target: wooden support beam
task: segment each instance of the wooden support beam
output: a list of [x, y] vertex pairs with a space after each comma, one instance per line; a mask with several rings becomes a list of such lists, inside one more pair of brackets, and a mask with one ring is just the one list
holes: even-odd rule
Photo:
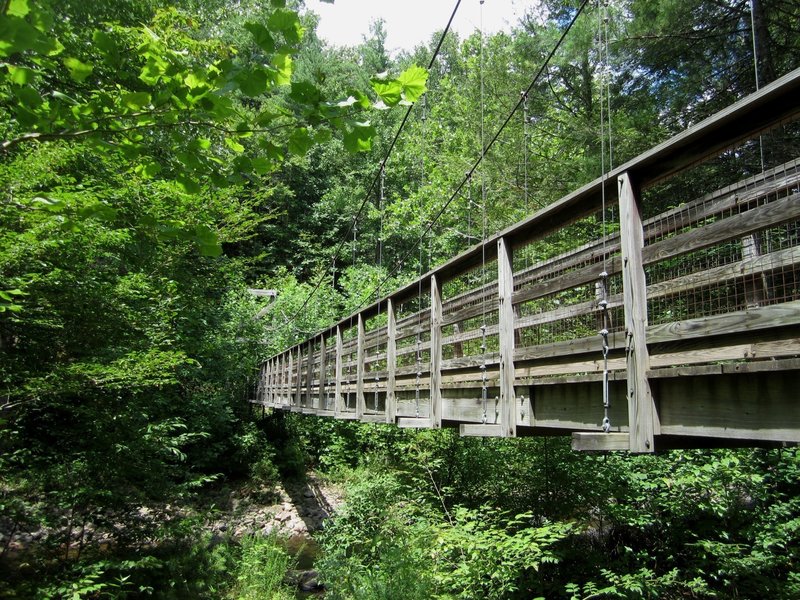
[[572, 435], [572, 449], [576, 451], [627, 451], [630, 446], [630, 437], [628, 433], [612, 433], [590, 432], [574, 432]]
[[314, 357], [313, 350], [313, 338], [308, 340], [307, 344], [306, 371], [304, 396], [305, 400], [302, 406], [307, 407], [313, 406], [312, 400], [311, 389], [313, 374], [313, 361]]
[[357, 321], [357, 356], [356, 397], [356, 416], [359, 420], [365, 411], [364, 382], [364, 377], [365, 367], [364, 363], [365, 345], [365, 327], [364, 320], [360, 312]]
[[385, 424], [386, 422], [385, 416], [382, 414], [374, 414], [362, 414], [359, 420], [363, 423], [376, 423]]
[[341, 418], [341, 415], [344, 411], [344, 401], [342, 391], [342, 372], [343, 350], [343, 341], [341, 327], [337, 325], [335, 332], [336, 340], [335, 379], [335, 388], [334, 411], [337, 418]]
[[506, 430], [505, 426], [501, 424], [461, 424], [459, 427], [459, 434], [463, 437], [508, 437], [504, 435]]
[[627, 172], [618, 176], [620, 220], [621, 252], [623, 261], [623, 288], [627, 342], [627, 393], [630, 439], [630, 451], [638, 453], [653, 452], [655, 448], [654, 437], [658, 429], [656, 422], [657, 416], [647, 375], [650, 365], [646, 342], [647, 316], [646, 283], [642, 259], [643, 241], [643, 231], [638, 187]]
[[442, 353], [442, 319], [443, 315], [440, 285], [436, 275], [432, 275], [430, 283], [431, 295], [430, 365], [430, 419], [433, 428], [440, 428], [442, 416], [441, 373]]
[[299, 407], [301, 403], [302, 385], [302, 367], [303, 363], [302, 350], [302, 344], [297, 346], [297, 375], [295, 385], [296, 385], [294, 397], [294, 401], [293, 406]]
[[515, 375], [514, 358], [515, 339], [514, 334], [514, 315], [512, 299], [514, 291], [513, 264], [512, 265], [513, 252], [506, 239], [501, 237], [498, 241], [498, 286], [499, 308], [499, 349], [500, 359], [499, 363], [500, 381], [500, 416], [501, 436], [506, 437], [514, 437], [516, 433], [516, 417], [515, 410], [516, 396], [514, 386]]
[[286, 383], [286, 396], [282, 405], [291, 405], [292, 393], [292, 384], [294, 376], [294, 371], [295, 363], [293, 354], [290, 349], [287, 354], [288, 354], [288, 369]]
[[267, 374], [266, 397], [266, 401], [268, 405], [274, 405], [274, 359], [270, 359], [267, 364]]
[[281, 405], [284, 391], [283, 387], [284, 379], [284, 354], [282, 353], [277, 358], [277, 364], [276, 379], [274, 403]]
[[386, 351], [387, 371], [387, 383], [385, 405], [385, 422], [394, 424], [396, 416], [396, 398], [395, 393], [397, 360], [396, 319], [396, 313], [393, 301], [389, 298], [387, 301], [387, 347]]
[[404, 417], [397, 417], [397, 426], [400, 428], [411, 428], [426, 429], [433, 428], [433, 424], [430, 418]]
[[326, 359], [326, 339], [324, 334], [320, 336], [320, 355], [319, 378], [319, 397], [318, 408], [321, 410], [327, 410], [326, 382], [327, 382]]

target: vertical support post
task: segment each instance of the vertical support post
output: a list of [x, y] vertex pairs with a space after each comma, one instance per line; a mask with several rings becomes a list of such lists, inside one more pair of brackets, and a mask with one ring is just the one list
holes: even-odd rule
[[430, 365], [430, 419], [432, 428], [440, 428], [442, 420], [441, 366], [442, 358], [442, 328], [443, 312], [440, 287], [436, 275], [431, 275], [431, 282]]
[[257, 385], [256, 390], [256, 398], [262, 405], [266, 405], [266, 363], [261, 363], [259, 370]]
[[336, 351], [335, 374], [335, 416], [339, 417], [344, 408], [344, 400], [342, 392], [342, 373], [343, 351], [343, 341], [341, 327], [337, 325], [336, 330]]
[[305, 389], [305, 407], [311, 408], [313, 407], [313, 403], [311, 391], [312, 386], [313, 368], [314, 355], [313, 348], [313, 340], [309, 339], [307, 345], [307, 363]]
[[395, 394], [396, 378], [396, 314], [394, 304], [390, 297], [387, 301], [387, 346], [386, 353], [387, 375], [387, 381], [385, 407], [385, 418], [387, 423], [395, 424], [396, 412], [396, 398]]
[[287, 352], [288, 354], [288, 369], [286, 383], [286, 395], [282, 404], [287, 405], [287, 406], [291, 405], [292, 391], [292, 383], [294, 375], [294, 365], [293, 354], [291, 350]]
[[638, 186], [627, 171], [618, 177], [619, 194], [621, 250], [623, 265], [623, 290], [627, 348], [627, 392], [629, 423], [630, 451], [638, 453], [654, 452], [654, 435], [658, 428], [656, 421], [657, 416], [647, 375], [650, 361], [646, 341], [647, 314], [646, 283], [642, 259], [643, 239], [643, 230]]
[[356, 390], [356, 416], [359, 420], [363, 416], [365, 407], [364, 388], [364, 375], [365, 367], [364, 363], [365, 345], [365, 326], [362, 314], [359, 312], [357, 324], [357, 367]]
[[303, 363], [302, 356], [302, 346], [300, 343], [297, 347], [297, 376], [296, 383], [295, 398], [294, 405], [299, 407], [301, 403], [302, 385], [302, 367]]
[[265, 401], [270, 407], [273, 403], [272, 376], [272, 359], [269, 359], [266, 363], [266, 374], [265, 397]]
[[283, 354], [281, 354], [276, 357], [276, 371], [275, 386], [274, 404], [276, 405], [280, 404], [283, 393], [283, 383], [284, 379], [283, 374]]
[[323, 333], [320, 337], [320, 355], [319, 378], [319, 402], [318, 406], [320, 410], [327, 410], [326, 402], [327, 398], [325, 393], [326, 387], [326, 379], [327, 375], [326, 370], [326, 340]]
[[498, 270], [499, 324], [499, 349], [500, 421], [502, 437], [514, 437], [516, 433], [516, 396], [514, 388], [515, 375], [514, 358], [515, 339], [514, 332], [513, 287], [513, 276], [512, 249], [505, 238], [501, 237], [498, 241], [498, 252], [497, 256]]

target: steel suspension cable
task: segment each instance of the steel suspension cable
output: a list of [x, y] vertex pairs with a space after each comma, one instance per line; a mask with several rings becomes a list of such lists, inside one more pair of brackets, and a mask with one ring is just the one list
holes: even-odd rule
[[[414, 105], [408, 107], [399, 127], [393, 138], [376, 174], [373, 178], [356, 213], [347, 229], [342, 236], [333, 256], [332, 263], [334, 270], [337, 257], [349, 238], [349, 234], [356, 226], [358, 220], [370, 198], [372, 193], [376, 186], [381, 172], [385, 168], [389, 158], [392, 153], [409, 118]], [[427, 68], [430, 72], [437, 58], [447, 34], [450, 30], [451, 26], [462, 0], [457, 0], [446, 25], [440, 36]], [[324, 272], [308, 295], [300, 308], [290, 317], [289, 321], [295, 321], [300, 314], [304, 311], [313, 296], [317, 293], [325, 279]], [[384, 280], [388, 281], [388, 277]]]
[[[525, 97], [521, 96], [490, 141], [485, 146], [479, 157], [467, 172], [465, 176], [456, 187], [447, 201], [440, 207], [434, 218], [430, 220], [428, 226], [414, 246], [407, 251], [395, 265], [384, 280], [383, 284], [393, 277], [415, 250], [435, 224], [440, 219], [447, 209], [460, 194], [462, 190], [475, 172], [485, 156], [489, 151], [522, 105]], [[529, 95], [544, 73], [553, 57], [560, 47], [589, 2], [589, 0], [583, 0], [570, 21], [553, 47], [550, 51], [528, 87], [525, 91], [525, 95]], [[356, 311], [362, 307], [371, 296], [373, 291], [356, 307]]]

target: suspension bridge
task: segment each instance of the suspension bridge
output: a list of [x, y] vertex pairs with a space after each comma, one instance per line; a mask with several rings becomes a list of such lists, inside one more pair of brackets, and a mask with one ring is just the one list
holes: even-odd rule
[[730, 172], [727, 184], [704, 190], [683, 184], [701, 170], [754, 147], [768, 132], [786, 132], [800, 116], [800, 68], [489, 238], [382, 298], [262, 364], [253, 403], [264, 408], [415, 428], [457, 427], [466, 436], [572, 435], [575, 450], [625, 450], [642, 453], [673, 447], [729, 445], [770, 445], [800, 441], [800, 157], [786, 156], [755, 173]]

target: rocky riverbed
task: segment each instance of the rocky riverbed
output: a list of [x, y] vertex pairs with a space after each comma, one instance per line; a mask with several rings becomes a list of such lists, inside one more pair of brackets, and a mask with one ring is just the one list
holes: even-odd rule
[[341, 492], [335, 487], [323, 481], [310, 472], [304, 480], [288, 481], [268, 489], [233, 488], [223, 491], [214, 498], [216, 509], [213, 520], [207, 525], [213, 535], [221, 537], [231, 536], [236, 537], [253, 534], [276, 534], [289, 537], [306, 536], [318, 530], [342, 502]]

